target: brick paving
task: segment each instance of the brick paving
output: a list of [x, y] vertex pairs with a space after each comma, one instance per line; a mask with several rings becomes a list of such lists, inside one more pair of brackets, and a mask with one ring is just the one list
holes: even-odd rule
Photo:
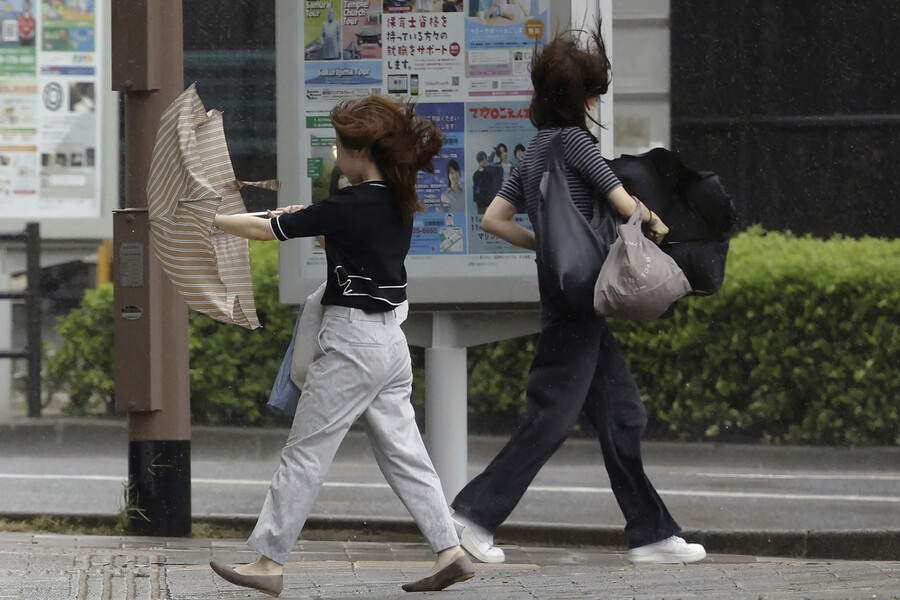
[[[632, 566], [621, 549], [505, 546], [508, 562], [501, 565], [476, 564], [476, 577], [437, 594], [404, 594], [400, 584], [422, 577], [433, 559], [426, 545], [416, 542], [300, 541], [286, 566], [283, 599], [328, 600], [367, 598], [382, 599], [432, 597], [483, 600], [546, 600], [663, 598], [668, 599], [764, 599], [895, 599], [900, 597], [900, 562], [812, 560], [717, 554], [693, 565]], [[193, 600], [265, 597], [223, 582], [209, 570], [207, 561], [247, 562], [256, 558], [241, 540], [223, 540], [50, 535], [0, 532], [0, 600]]]

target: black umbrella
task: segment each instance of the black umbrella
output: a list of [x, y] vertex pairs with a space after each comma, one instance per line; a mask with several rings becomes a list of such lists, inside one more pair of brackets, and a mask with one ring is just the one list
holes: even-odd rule
[[687, 168], [676, 154], [660, 147], [640, 155], [625, 155], [607, 162], [628, 192], [637, 197], [662, 218], [671, 231], [661, 246], [664, 251], [672, 257], [683, 271], [691, 285], [693, 294], [708, 295], [715, 293], [723, 283], [729, 242], [736, 219], [736, 215], [732, 199], [725, 190], [718, 175], [711, 172], [700, 172]]

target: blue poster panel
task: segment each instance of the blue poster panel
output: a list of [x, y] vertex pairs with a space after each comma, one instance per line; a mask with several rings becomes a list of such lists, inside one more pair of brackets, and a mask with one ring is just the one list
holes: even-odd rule
[[[525, 250], [514, 247], [500, 239], [481, 230], [481, 220], [485, 210], [509, 176], [516, 163], [521, 159], [529, 142], [536, 132], [529, 120], [529, 103], [520, 101], [481, 103], [471, 102], [466, 104], [466, 162], [470, 167], [466, 175], [466, 181], [469, 188], [468, 199], [468, 219], [469, 253], [487, 253], [520, 252]], [[517, 222], [531, 230], [531, 225], [526, 215], [521, 214], [514, 217]]]
[[416, 103], [416, 113], [434, 120], [446, 137], [440, 154], [434, 159], [435, 173], [419, 172], [416, 189], [419, 198], [426, 208], [426, 213], [416, 214], [410, 254], [461, 254], [466, 252], [465, 220], [466, 214], [466, 193], [462, 175], [465, 171], [464, 148], [464, 133], [465, 119], [463, 103]]

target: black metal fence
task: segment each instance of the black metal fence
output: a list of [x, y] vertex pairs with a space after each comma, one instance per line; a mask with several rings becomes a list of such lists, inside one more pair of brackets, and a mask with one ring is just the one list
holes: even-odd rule
[[25, 300], [27, 320], [26, 326], [27, 336], [25, 351], [0, 350], [0, 359], [24, 359], [28, 360], [27, 395], [28, 417], [37, 418], [41, 416], [41, 301], [40, 282], [41, 278], [40, 263], [40, 231], [38, 223], [28, 223], [24, 232], [15, 234], [0, 234], [0, 243], [21, 243], [25, 245], [26, 259], [27, 288], [23, 292], [0, 290], [0, 300]]

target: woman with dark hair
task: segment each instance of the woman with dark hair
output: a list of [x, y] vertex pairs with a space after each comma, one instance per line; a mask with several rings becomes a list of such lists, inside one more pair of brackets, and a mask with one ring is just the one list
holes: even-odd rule
[[[493, 165], [502, 170], [502, 177], [501, 184], [506, 182], [507, 179], [509, 179], [513, 165], [509, 160], [508, 147], [503, 143], [499, 143], [491, 154], [488, 160]], [[494, 159], [498, 159], [497, 163]]]
[[517, 165], [521, 161], [525, 153], [526, 148], [522, 143], [517, 143], [514, 149], [514, 157]]
[[[676, 536], [680, 530], [644, 472], [639, 443], [648, 419], [637, 386], [603, 316], [573, 311], [544, 291], [538, 266], [541, 295], [541, 330], [528, 381], [527, 410], [510, 439], [493, 461], [457, 495], [452, 504], [463, 547], [478, 559], [487, 562], [504, 562], [503, 550], [493, 545], [493, 531], [509, 516], [543, 465], [569, 436], [581, 412], [587, 416], [598, 434], [612, 490], [625, 517], [631, 561], [638, 563], [692, 562], [706, 557], [704, 548]], [[576, 31], [560, 34], [534, 55], [531, 67], [533, 90], [531, 121], [538, 130], [523, 157], [484, 214], [482, 229], [522, 248], [535, 248], [535, 234], [512, 220], [517, 212], [527, 212], [534, 223], [550, 138], [561, 133], [567, 178], [572, 201], [589, 222], [595, 210], [612, 210], [623, 217], [630, 217], [639, 202], [628, 194], [606, 164], [586, 123], [593, 118], [599, 97], [608, 91], [610, 66], [598, 25], [587, 48], [579, 45]], [[645, 235], [659, 243], [669, 230], [660, 218], [641, 204]]]
[[350, 185], [350, 183], [346, 176], [342, 171], [339, 166], [335, 165], [332, 170], [329, 186], [329, 196], [334, 196], [342, 189]]
[[476, 155], [477, 168], [473, 175], [472, 187], [473, 193], [473, 200], [480, 212], [482, 214], [491, 202], [502, 183], [502, 173], [499, 167], [491, 164], [488, 156], [485, 151], [478, 151]]
[[465, 212], [465, 192], [461, 185], [461, 170], [458, 161], [451, 159], [447, 162], [446, 173], [448, 181], [448, 188], [441, 193], [441, 207], [446, 212]]
[[379, 466], [438, 556], [426, 578], [403, 586], [404, 591], [434, 591], [473, 577], [473, 564], [461, 549], [441, 485], [421, 439], [410, 400], [412, 376], [408, 346], [400, 326], [408, 311], [404, 262], [411, 243], [413, 214], [424, 209], [414, 190], [418, 170], [434, 171], [433, 160], [444, 142], [440, 129], [430, 120], [415, 114], [413, 108], [376, 95], [340, 103], [329, 114], [337, 135], [337, 164], [352, 184], [326, 200], [310, 206], [291, 205], [280, 216], [260, 219], [246, 215], [216, 215], [215, 226], [229, 233], [251, 239], [284, 241], [291, 238], [317, 236], [326, 252], [327, 280], [322, 302], [324, 313], [318, 340], [324, 354], [310, 364], [293, 425], [256, 526], [247, 544], [262, 555], [252, 564], [232, 566], [211, 562], [214, 571], [230, 582], [278, 596], [282, 588], [282, 567], [299, 535], [339, 445], [353, 422], [362, 419]]

